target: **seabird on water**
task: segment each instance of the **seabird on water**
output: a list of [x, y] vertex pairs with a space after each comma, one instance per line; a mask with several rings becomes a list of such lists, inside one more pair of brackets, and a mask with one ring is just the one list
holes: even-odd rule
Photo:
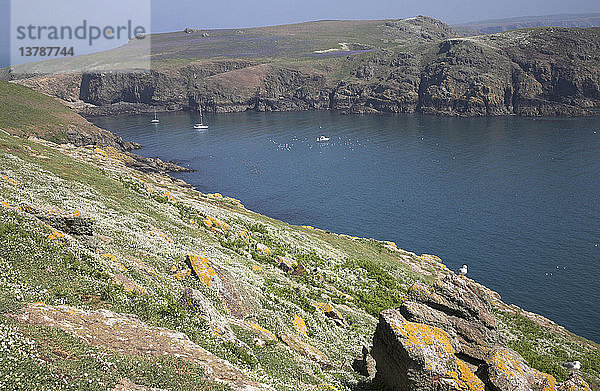
[[572, 371], [576, 371], [580, 369], [581, 367], [581, 363], [578, 361], [575, 361], [571, 362], [567, 362], [560, 364], [567, 369]]
[[463, 276], [467, 274], [468, 270], [468, 268], [466, 264], [464, 264], [460, 269], [459, 268], [457, 272], [459, 275], [463, 275]]

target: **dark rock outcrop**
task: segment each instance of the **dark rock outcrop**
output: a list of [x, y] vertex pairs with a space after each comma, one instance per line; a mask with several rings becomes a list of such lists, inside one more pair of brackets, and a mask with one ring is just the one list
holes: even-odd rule
[[93, 235], [93, 221], [91, 218], [82, 216], [77, 212], [66, 214], [68, 213], [46, 213], [39, 211], [33, 211], [33, 213], [37, 218], [56, 229], [65, 233], [72, 235], [82, 235], [89, 236]]
[[371, 353], [371, 347], [367, 345], [363, 345], [361, 351], [361, 356], [354, 359], [352, 366], [353, 370], [362, 375], [366, 377], [370, 380], [374, 379], [376, 374], [376, 363]]

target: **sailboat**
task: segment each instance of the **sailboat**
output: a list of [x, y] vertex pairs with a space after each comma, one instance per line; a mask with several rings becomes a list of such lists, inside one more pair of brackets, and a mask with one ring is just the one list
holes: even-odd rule
[[202, 111], [200, 107], [200, 122], [193, 125], [194, 129], [207, 129], [210, 127], [207, 125], [205, 125], [204, 126], [202, 118], [203, 120]]
[[151, 123], [156, 124], [160, 122], [157, 116], [156, 109], [154, 109], [154, 117], [151, 121]]

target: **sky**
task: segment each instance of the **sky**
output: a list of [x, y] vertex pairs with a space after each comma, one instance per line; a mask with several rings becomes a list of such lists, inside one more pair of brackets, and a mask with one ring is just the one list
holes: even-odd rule
[[[568, 13], [593, 13], [600, 12], [600, 0], [508, 0], [496, 1], [480, 0], [476, 1], [464, 0], [332, 0], [228, 0], [210, 1], [176, 0], [138, 0], [151, 2], [151, 28], [153, 32], [161, 32], [181, 30], [186, 27], [201, 28], [228, 28], [273, 25], [325, 19], [384, 19], [403, 18], [418, 15], [432, 16], [450, 24], [511, 17]], [[10, 59], [9, 53], [11, 28], [10, 23], [10, 0], [0, 0], [0, 67], [9, 65]], [[65, 0], [46, 0], [50, 7]]]

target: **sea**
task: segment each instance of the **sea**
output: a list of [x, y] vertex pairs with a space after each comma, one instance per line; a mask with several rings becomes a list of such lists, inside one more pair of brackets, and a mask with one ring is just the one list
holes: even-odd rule
[[[321, 112], [204, 114], [207, 130], [192, 129], [198, 114], [185, 112], [159, 114], [160, 124], [150, 124], [151, 115], [133, 115], [93, 118], [95, 124], [143, 146], [139, 155], [174, 161], [196, 171], [172, 174], [204, 192], [218, 192], [241, 200], [248, 209], [297, 225], [309, 225], [340, 233], [393, 241], [404, 250], [438, 255], [451, 270], [467, 264], [469, 277], [500, 293], [504, 301], [543, 315], [579, 335], [600, 343], [600, 116], [576, 118], [528, 118], [514, 117], [451, 118], [421, 115], [346, 115], [325, 111]], [[329, 138], [328, 142], [316, 142], [321, 134]]]

